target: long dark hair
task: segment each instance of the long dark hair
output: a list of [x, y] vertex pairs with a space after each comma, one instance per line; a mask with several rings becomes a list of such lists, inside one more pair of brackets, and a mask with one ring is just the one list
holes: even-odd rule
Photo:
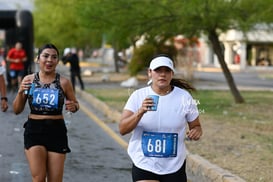
[[170, 83], [170, 85], [180, 87], [178, 88], [184, 89], [190, 92], [190, 93], [194, 91], [196, 91], [196, 90], [189, 82], [184, 79], [177, 78], [173, 78]]

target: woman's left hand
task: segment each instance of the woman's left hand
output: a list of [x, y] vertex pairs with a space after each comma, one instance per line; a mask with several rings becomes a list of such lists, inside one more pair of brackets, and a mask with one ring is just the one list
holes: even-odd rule
[[6, 100], [1, 100], [1, 108], [2, 112], [6, 112], [8, 108], [8, 105]]
[[199, 140], [202, 135], [202, 129], [199, 119], [199, 117], [197, 117], [194, 121], [190, 122], [188, 122], [189, 127], [189, 131], [187, 133], [187, 138], [191, 140]]
[[70, 100], [66, 100], [65, 103], [65, 108], [67, 111], [76, 112], [78, 109], [78, 103], [75, 102]]
[[201, 126], [195, 126], [194, 128], [190, 129], [187, 133], [187, 137], [191, 140], [199, 140], [202, 135], [202, 130]]

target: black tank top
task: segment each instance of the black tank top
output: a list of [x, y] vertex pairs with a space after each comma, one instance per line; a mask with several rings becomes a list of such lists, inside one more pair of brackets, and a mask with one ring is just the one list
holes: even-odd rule
[[34, 79], [33, 81], [34, 87], [30, 90], [29, 91], [28, 96], [28, 100], [29, 106], [31, 110], [31, 114], [48, 115], [58, 115], [62, 114], [62, 111], [64, 103], [65, 95], [60, 83], [60, 76], [57, 72], [56, 75], [55, 80], [51, 83], [45, 84], [41, 82], [39, 77], [39, 73], [35, 73]]

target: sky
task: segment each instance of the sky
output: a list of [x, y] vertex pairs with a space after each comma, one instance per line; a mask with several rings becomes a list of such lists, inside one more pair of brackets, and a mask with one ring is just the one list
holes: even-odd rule
[[0, 0], [0, 10], [12, 10], [21, 9], [32, 10], [33, 8], [33, 1], [35, 0]]

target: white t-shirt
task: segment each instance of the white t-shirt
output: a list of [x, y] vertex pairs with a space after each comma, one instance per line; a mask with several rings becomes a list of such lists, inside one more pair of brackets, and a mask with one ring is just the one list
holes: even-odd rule
[[[169, 94], [163, 96], [159, 96], [157, 111], [147, 111], [142, 117], [137, 126], [134, 130], [130, 139], [128, 149], [128, 153], [134, 164], [139, 168], [159, 174], [167, 174], [175, 172], [181, 168], [186, 157], [186, 150], [184, 142], [185, 134], [188, 122], [194, 121], [199, 116], [197, 105], [190, 94], [185, 90], [175, 87]], [[149, 87], [139, 89], [133, 92], [129, 98], [124, 108], [125, 110], [129, 110], [135, 113], [141, 106], [144, 99], [149, 95], [158, 95]], [[163, 144], [165, 133], [171, 133], [176, 135], [176, 139], [171, 141], [177, 140], [177, 145], [175, 145], [176, 155], [167, 157], [162, 155], [154, 156], [144, 156], [143, 145], [148, 147], [148, 151], [152, 151], [154, 155], [157, 152], [162, 152]], [[149, 140], [149, 138], [145, 140], [143, 137], [143, 132], [152, 132], [152, 136], [154, 134], [160, 133], [161, 139], [156, 138]], [[151, 143], [150, 141], [155, 141]]]

